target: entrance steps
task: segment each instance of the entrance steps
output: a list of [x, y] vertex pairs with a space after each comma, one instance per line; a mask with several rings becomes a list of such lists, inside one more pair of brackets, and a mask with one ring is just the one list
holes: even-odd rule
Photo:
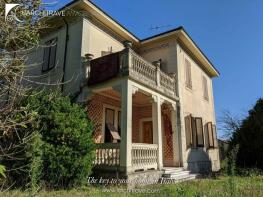
[[196, 179], [198, 176], [198, 174], [194, 174], [190, 173], [190, 171], [185, 170], [182, 168], [170, 167], [166, 167], [163, 169], [164, 173], [160, 179], [160, 182], [163, 183], [173, 183], [185, 181]]

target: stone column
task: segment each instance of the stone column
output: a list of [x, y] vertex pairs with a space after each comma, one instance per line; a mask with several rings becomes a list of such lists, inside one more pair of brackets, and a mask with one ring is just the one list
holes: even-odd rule
[[177, 116], [176, 103], [172, 103], [174, 104], [171, 104], [171, 121], [173, 133], [173, 153], [174, 165], [176, 166], [180, 166], [180, 153], [179, 140], [181, 140], [179, 134], [179, 130], [177, 126]]
[[157, 156], [158, 168], [160, 171], [163, 167], [163, 160], [162, 143], [162, 127], [161, 110], [161, 106], [162, 102], [160, 98], [157, 96], [152, 96], [152, 113], [153, 131], [153, 142], [154, 144], [158, 144], [158, 154]]
[[131, 171], [132, 165], [131, 160], [132, 140], [132, 86], [129, 80], [125, 80], [122, 85], [121, 94], [121, 132], [120, 153], [120, 163], [121, 171], [127, 174]]

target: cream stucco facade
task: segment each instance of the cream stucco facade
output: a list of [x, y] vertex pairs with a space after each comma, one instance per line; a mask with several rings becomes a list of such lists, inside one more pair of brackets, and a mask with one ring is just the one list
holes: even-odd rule
[[[74, 94], [78, 101], [86, 103], [88, 107], [88, 113], [95, 125], [94, 139], [98, 144], [96, 166], [106, 169], [117, 169], [121, 172], [128, 174], [138, 170], [147, 170], [151, 169], [160, 170], [164, 167], [182, 167], [198, 173], [207, 169], [215, 171], [220, 169], [219, 153], [217, 147], [207, 147], [208, 142], [205, 136], [205, 124], [209, 122], [216, 126], [213, 91], [212, 78], [219, 76], [218, 72], [189, 36], [182, 27], [147, 39], [141, 40], [137, 38], [103, 12], [91, 2], [84, 0], [80, 0], [67, 6], [73, 9], [84, 10], [88, 13], [83, 17], [79, 17], [67, 21], [60, 19], [53, 20], [60, 21], [58, 27], [43, 36], [43, 43], [53, 38], [57, 38], [56, 59], [56, 66], [49, 71], [41, 72], [41, 68], [45, 48], [36, 49], [29, 54], [29, 63], [35, 63], [39, 65], [30, 70], [30, 74], [42, 76], [37, 81], [54, 84], [62, 82], [56, 86], [62, 89], [65, 94]], [[190, 114], [194, 117], [202, 117], [203, 147], [187, 147], [185, 117]], [[119, 133], [120, 141], [115, 140], [113, 134], [110, 142], [106, 143], [106, 128], [110, 122]], [[186, 88], [186, 80], [185, 59], [191, 63], [191, 73], [192, 89]], [[208, 100], [204, 98], [203, 76], [207, 79]], [[153, 137], [142, 139], [145, 120], [145, 130]], [[111, 78], [105, 74], [113, 72], [113, 67], [117, 70]], [[151, 121], [153, 127], [147, 127], [147, 121]], [[132, 45], [128, 43], [122, 44], [127, 40], [132, 42]], [[149, 143], [143, 143], [144, 139]]]

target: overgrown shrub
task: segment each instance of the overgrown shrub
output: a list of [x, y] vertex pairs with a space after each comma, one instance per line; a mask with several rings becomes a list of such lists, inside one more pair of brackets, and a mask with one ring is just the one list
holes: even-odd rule
[[0, 166], [0, 180], [2, 178], [6, 178], [5, 172], [6, 172], [5, 166], [1, 165]]
[[39, 94], [28, 99], [30, 105], [39, 113], [39, 123], [38, 128], [42, 130], [40, 132], [42, 137], [43, 145], [41, 146], [42, 152], [43, 167], [42, 172], [42, 179], [48, 187], [54, 188], [69, 187], [82, 184], [91, 172], [94, 155], [94, 144], [92, 138], [92, 125], [84, 108], [77, 104], [71, 102], [68, 97], [63, 97], [57, 93], [52, 93], [48, 94]]
[[262, 170], [263, 170], [263, 142], [262, 144], [263, 138], [263, 99], [258, 99], [258, 100], [255, 105], [249, 112], [249, 113], [248, 117], [243, 120], [241, 125], [239, 129], [238, 130], [234, 132], [232, 140], [231, 139], [232, 146], [234, 146], [238, 145], [239, 149], [237, 155], [237, 166], [241, 168], [258, 168]]
[[15, 183], [15, 186], [29, 188], [33, 191], [38, 190], [40, 183], [51, 189], [78, 186], [85, 183], [87, 177], [91, 172], [94, 155], [94, 145], [92, 137], [92, 125], [84, 108], [78, 104], [72, 103], [68, 97], [64, 97], [57, 93], [36, 93], [24, 100], [22, 105], [29, 108], [35, 114], [34, 121], [29, 124], [22, 127], [17, 131], [23, 139], [28, 139], [20, 142], [19, 136], [11, 136], [7, 139], [3, 139], [4, 142], [11, 143], [15, 141], [21, 145], [14, 150], [10, 150], [13, 159], [6, 157], [3, 164], [10, 170], [7, 175], [9, 179], [9, 184]]

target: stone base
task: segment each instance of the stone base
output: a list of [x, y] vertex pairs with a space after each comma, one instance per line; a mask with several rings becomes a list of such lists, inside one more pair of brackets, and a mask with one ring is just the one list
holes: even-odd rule
[[132, 187], [146, 185], [155, 184], [159, 182], [159, 180], [162, 176], [164, 172], [165, 171], [151, 170], [146, 170], [148, 171], [135, 172], [128, 175], [127, 174], [127, 179], [129, 183], [128, 187]]

